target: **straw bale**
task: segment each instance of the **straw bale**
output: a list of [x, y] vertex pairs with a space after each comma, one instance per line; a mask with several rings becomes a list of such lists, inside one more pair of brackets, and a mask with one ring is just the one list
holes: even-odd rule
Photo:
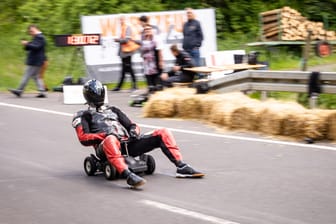
[[259, 121], [258, 130], [262, 132], [262, 133], [274, 135], [282, 135], [283, 133], [283, 129], [285, 121], [286, 121], [291, 114], [300, 113], [300, 111], [304, 111], [305, 109], [304, 107], [296, 103], [278, 101], [270, 99], [264, 102], [262, 102], [263, 106], [263, 111], [259, 114], [261, 114], [260, 120]]
[[171, 117], [175, 116], [176, 112], [175, 105], [175, 95], [167, 93], [159, 92], [158, 92], [153, 95], [150, 98], [146, 103], [143, 108], [143, 116], [146, 117], [161, 117], [159, 118], [167, 117]]
[[245, 95], [239, 92], [235, 92], [233, 93], [229, 93], [213, 95], [208, 94], [208, 97], [203, 97], [202, 102], [203, 118], [208, 121], [216, 124], [223, 125], [229, 127], [231, 126], [231, 115], [234, 110], [240, 107], [240, 105], [250, 101], [251, 99]]
[[325, 110], [315, 109], [313, 110], [308, 110], [306, 111], [308, 112], [303, 115], [303, 119], [305, 120], [304, 129], [304, 137], [305, 137], [317, 140], [326, 139], [328, 135], [329, 119], [333, 112], [333, 111], [329, 110]]
[[189, 96], [180, 97], [176, 98], [176, 108], [177, 114], [175, 114], [179, 117], [186, 118], [196, 118], [198, 119], [202, 117], [202, 113], [201, 96], [199, 95], [187, 95]]
[[230, 128], [235, 129], [243, 129], [256, 131], [258, 128], [258, 126], [262, 113], [264, 110], [263, 104], [258, 101], [259, 100], [250, 99], [250, 102], [247, 102], [241, 105], [237, 108], [232, 111], [231, 117]]
[[196, 93], [196, 89], [194, 88], [186, 88], [174, 87], [172, 88], [167, 88], [163, 90], [165, 91], [159, 91], [160, 93], [165, 94], [171, 94], [176, 96], [180, 96], [193, 95]]
[[232, 111], [233, 111], [240, 106], [232, 102], [222, 102], [224, 103], [220, 104], [213, 108], [212, 112], [209, 114], [207, 119], [208, 121], [216, 124], [225, 126], [230, 127], [231, 117]]
[[328, 129], [327, 138], [331, 140], [336, 140], [336, 111], [332, 111], [328, 117]]

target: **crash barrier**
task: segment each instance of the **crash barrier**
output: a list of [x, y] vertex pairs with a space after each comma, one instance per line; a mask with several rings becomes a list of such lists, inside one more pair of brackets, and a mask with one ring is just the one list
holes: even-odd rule
[[[159, 91], [152, 95], [143, 107], [143, 117], [175, 118], [194, 119], [215, 125], [226, 130], [244, 130], [262, 133], [268, 136], [276, 136], [292, 138], [300, 140], [305, 140], [310, 143], [316, 140], [329, 140], [336, 141], [336, 110], [308, 109], [295, 102], [287, 102], [271, 99], [263, 101], [251, 98], [247, 95], [241, 92], [219, 93], [215, 91], [210, 91], [205, 94], [196, 94], [196, 89], [192, 88], [168, 88], [163, 91]], [[250, 88], [236, 88], [246, 90]]]
[[[261, 91], [264, 99], [267, 97], [267, 92], [272, 91], [280, 91], [302, 93], [309, 93], [309, 84], [311, 80], [312, 71], [280, 71], [258, 70], [246, 70], [244, 71], [238, 72], [215, 79], [211, 79], [207, 82], [209, 89], [214, 90], [219, 93], [225, 93], [239, 91]], [[336, 93], [336, 72], [321, 72], [317, 81], [322, 93]], [[316, 102], [318, 93], [316, 94], [311, 94], [311, 100]], [[312, 107], [315, 102], [311, 102]]]

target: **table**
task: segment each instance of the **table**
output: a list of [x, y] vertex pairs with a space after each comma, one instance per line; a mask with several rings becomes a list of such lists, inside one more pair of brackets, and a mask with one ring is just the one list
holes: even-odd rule
[[188, 68], [184, 68], [184, 70], [192, 71], [197, 73], [201, 73], [209, 75], [210, 74], [213, 72], [218, 72], [228, 70], [241, 70], [254, 69], [266, 67], [266, 65], [262, 64], [251, 65], [246, 63], [241, 63], [243, 64], [235, 64], [219, 66], [204, 66]]

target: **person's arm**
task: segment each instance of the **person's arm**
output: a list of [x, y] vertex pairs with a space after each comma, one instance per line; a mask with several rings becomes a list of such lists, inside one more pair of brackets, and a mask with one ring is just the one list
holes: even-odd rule
[[132, 31], [130, 26], [127, 26], [126, 31], [125, 37], [123, 38], [119, 38], [115, 39], [115, 41], [121, 43], [119, 44], [124, 44], [128, 42], [130, 39], [131, 41]]
[[85, 112], [86, 111], [81, 111], [77, 113], [76, 113], [74, 117], [72, 122], [72, 126], [75, 128], [77, 136], [81, 144], [85, 146], [92, 146], [98, 144], [106, 137], [106, 133], [105, 132], [97, 133], [92, 133], [91, 134], [88, 120], [89, 120], [91, 115], [90, 114]]
[[201, 47], [203, 39], [204, 39], [202, 29], [199, 21], [197, 21], [197, 29], [196, 29], [198, 41], [197, 46], [200, 47]]
[[132, 131], [135, 131], [137, 134], [138, 136], [140, 133], [140, 129], [138, 125], [130, 120], [130, 118], [122, 111], [119, 108], [115, 107], [111, 107], [111, 110], [115, 113], [116, 113], [119, 119], [118, 119], [121, 125], [123, 125], [130, 134], [131, 134]]
[[38, 50], [42, 48], [45, 44], [45, 41], [43, 36], [41, 35], [37, 35], [34, 39], [26, 44], [25, 47], [26, 50]]
[[183, 52], [182, 53], [182, 58], [180, 66], [182, 71], [185, 68], [190, 68], [195, 66], [195, 65], [191, 57], [187, 54]]

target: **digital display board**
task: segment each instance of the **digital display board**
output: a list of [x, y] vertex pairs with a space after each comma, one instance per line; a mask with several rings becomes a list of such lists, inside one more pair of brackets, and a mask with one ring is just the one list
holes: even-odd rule
[[100, 34], [70, 34], [66, 35], [54, 35], [55, 43], [55, 45], [60, 47], [65, 46], [85, 46], [96, 45], [100, 45]]

